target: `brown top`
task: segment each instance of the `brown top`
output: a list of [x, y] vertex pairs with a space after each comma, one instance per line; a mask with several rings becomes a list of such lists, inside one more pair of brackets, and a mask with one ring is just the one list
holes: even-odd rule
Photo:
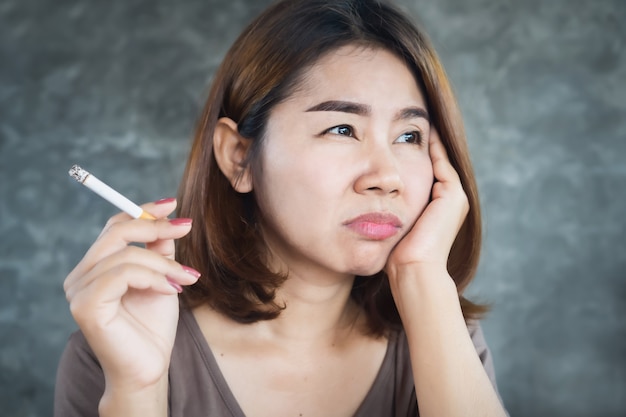
[[[169, 374], [169, 417], [246, 417], [228, 386], [206, 341], [192, 313], [188, 310], [181, 310], [179, 324], [171, 359]], [[60, 361], [56, 380], [54, 410], [54, 417], [98, 417], [98, 404], [104, 391], [104, 377], [98, 362], [82, 333], [78, 331], [71, 335]], [[402, 417], [419, 416], [407, 343], [405, 332], [397, 331], [390, 335], [387, 350], [379, 371], [369, 392], [356, 412], [355, 417], [379, 416]], [[495, 387], [495, 376], [491, 356], [480, 327], [477, 323], [468, 327], [474, 344], [487, 373]]]

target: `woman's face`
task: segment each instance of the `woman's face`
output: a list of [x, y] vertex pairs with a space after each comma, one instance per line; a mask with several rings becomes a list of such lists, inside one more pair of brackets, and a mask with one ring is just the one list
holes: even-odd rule
[[324, 57], [305, 74], [303, 85], [288, 99], [275, 107], [270, 115], [260, 156], [261, 174], [253, 179], [256, 195], [262, 215], [261, 222], [274, 268], [303, 276], [330, 277], [337, 274], [356, 275], [372, 275], [383, 268], [392, 249], [411, 228], [429, 200], [433, 179], [432, 166], [428, 151], [430, 128], [424, 98], [412, 74], [403, 62], [387, 50], [348, 46], [339, 49]]

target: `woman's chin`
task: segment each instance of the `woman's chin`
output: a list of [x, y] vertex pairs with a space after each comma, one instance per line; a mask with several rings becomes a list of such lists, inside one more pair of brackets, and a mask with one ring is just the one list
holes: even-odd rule
[[381, 260], [376, 262], [372, 261], [359, 265], [355, 265], [350, 272], [357, 276], [369, 276], [374, 275], [380, 272], [385, 266], [386, 260]]

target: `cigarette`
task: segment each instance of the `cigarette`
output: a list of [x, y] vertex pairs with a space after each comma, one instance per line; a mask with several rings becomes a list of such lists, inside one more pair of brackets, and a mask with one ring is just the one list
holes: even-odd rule
[[75, 179], [75, 180], [89, 188], [97, 194], [134, 218], [138, 218], [155, 220], [156, 218], [112, 188], [84, 169], [77, 165], [73, 165], [69, 171], [69, 175]]

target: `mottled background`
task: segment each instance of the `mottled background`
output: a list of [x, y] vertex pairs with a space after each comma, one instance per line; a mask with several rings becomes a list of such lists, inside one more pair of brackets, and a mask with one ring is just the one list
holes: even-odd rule
[[[428, 0], [401, 3], [417, 15], [433, 39], [455, 86], [465, 117], [484, 207], [486, 237], [482, 264], [471, 293], [479, 299], [494, 302], [493, 311], [483, 325], [495, 357], [501, 395], [513, 417], [574, 416], [626, 416], [626, 240], [625, 236], [626, 194], [626, 2], [622, 0]], [[2, 0], [0, 7], [0, 416], [50, 416], [57, 359], [70, 332], [75, 329], [62, 292], [62, 282], [115, 209], [68, 178], [67, 169], [78, 162], [139, 203], [175, 194], [193, 128], [213, 72], [236, 34], [268, 1], [216, 0], [91, 0]]]

